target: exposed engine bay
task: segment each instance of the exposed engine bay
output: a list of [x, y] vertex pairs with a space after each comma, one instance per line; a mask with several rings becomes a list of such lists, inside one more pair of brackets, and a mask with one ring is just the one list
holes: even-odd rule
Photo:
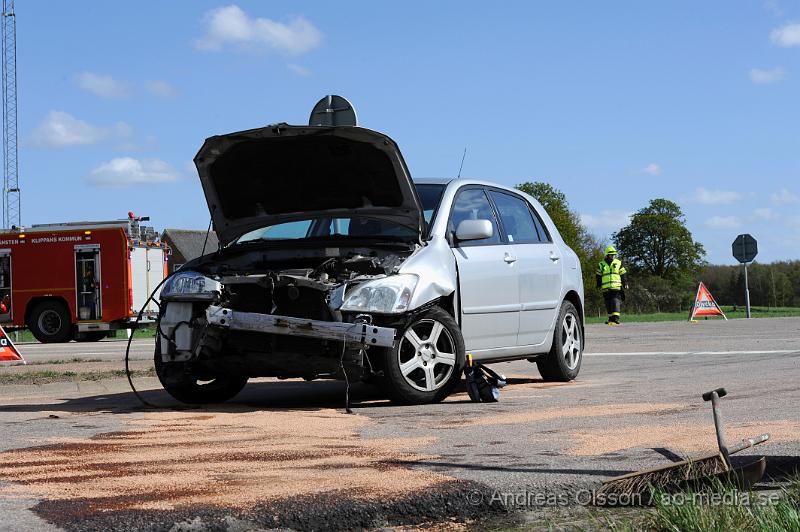
[[194, 375], [232, 373], [254, 377], [267, 376], [283, 378], [342, 378], [346, 370], [348, 378], [361, 379], [369, 377], [376, 369], [369, 357], [369, 347], [391, 347], [395, 333], [390, 323], [372, 323], [374, 316], [341, 309], [346, 295], [365, 283], [394, 275], [414, 248], [406, 245], [401, 251], [395, 249], [371, 248], [282, 249], [266, 251], [251, 249], [230, 253], [225, 258], [191, 265], [196, 282], [203, 285], [189, 293], [181, 293], [177, 288], [165, 289], [159, 326], [159, 345], [165, 378], [173, 371], [177, 380], [190, 370]]

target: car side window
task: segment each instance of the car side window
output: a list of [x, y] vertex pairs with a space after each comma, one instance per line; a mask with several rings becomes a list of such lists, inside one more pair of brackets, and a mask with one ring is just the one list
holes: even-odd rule
[[494, 190], [490, 190], [490, 195], [495, 204], [499, 216], [505, 233], [509, 243], [513, 244], [532, 243], [536, 243], [540, 242], [540, 238], [536, 228], [533, 216], [527, 201], [513, 195]]
[[491, 205], [483, 189], [479, 188], [469, 188], [459, 191], [453, 203], [453, 206], [448, 224], [448, 232], [454, 234], [460, 222], [471, 219], [485, 219], [491, 222], [493, 229], [493, 235], [489, 238], [478, 240], [466, 241], [458, 243], [459, 246], [495, 245], [502, 244], [498, 228], [498, 224]]
[[542, 242], [549, 243], [553, 241], [541, 218], [535, 207], [531, 206], [531, 212], [533, 215], [535, 225], [539, 236], [539, 240]]

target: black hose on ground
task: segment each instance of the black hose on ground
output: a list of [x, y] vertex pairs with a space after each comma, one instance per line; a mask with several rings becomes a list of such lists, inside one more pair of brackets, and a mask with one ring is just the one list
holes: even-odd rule
[[[132, 391], [142, 404], [148, 407], [155, 408], [159, 408], [145, 399], [137, 390], [132, 380], [132, 375], [129, 363], [129, 357], [133, 336], [148, 304], [153, 301], [160, 307], [160, 303], [155, 301], [154, 297], [156, 293], [170, 278], [179, 271], [175, 271], [162, 280], [151, 293], [138, 314], [134, 323], [134, 327], [128, 339], [125, 356], [125, 370], [128, 381]], [[160, 341], [161, 332], [159, 323], [157, 321], [157, 341]]]

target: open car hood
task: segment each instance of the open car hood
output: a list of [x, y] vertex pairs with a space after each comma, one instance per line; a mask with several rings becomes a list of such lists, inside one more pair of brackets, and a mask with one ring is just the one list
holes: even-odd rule
[[421, 204], [398, 146], [392, 139], [380, 133], [359, 127], [295, 126], [279, 124], [266, 127], [207, 138], [196, 157], [195, 161], [216, 232], [222, 245], [226, 245], [245, 233], [265, 226], [294, 220], [324, 217], [347, 217], [360, 216], [389, 221], [412, 229], [422, 236], [424, 220]]

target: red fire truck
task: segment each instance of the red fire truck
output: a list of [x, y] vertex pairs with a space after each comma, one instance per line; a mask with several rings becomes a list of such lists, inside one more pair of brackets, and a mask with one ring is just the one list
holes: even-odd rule
[[[130, 212], [128, 218], [119, 220], [36, 225], [24, 229], [0, 230], [0, 325], [10, 329], [28, 328], [40, 342], [95, 341], [104, 338], [112, 331], [133, 327], [136, 316], [152, 291], [167, 275], [166, 259], [168, 250], [153, 229], [139, 224], [150, 218], [138, 218]], [[150, 301], [143, 316], [144, 323], [151, 322], [157, 317], [157, 305]]]

